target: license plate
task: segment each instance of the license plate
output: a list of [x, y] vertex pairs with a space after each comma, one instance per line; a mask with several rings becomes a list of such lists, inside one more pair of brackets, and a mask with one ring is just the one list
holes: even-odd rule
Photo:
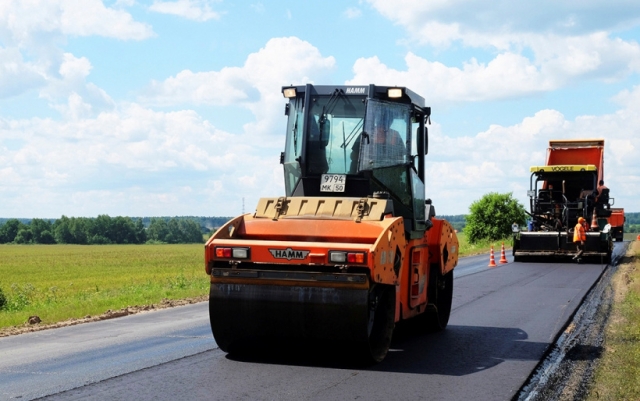
[[344, 192], [346, 184], [346, 175], [340, 174], [322, 174], [321, 179], [321, 185], [320, 192]]

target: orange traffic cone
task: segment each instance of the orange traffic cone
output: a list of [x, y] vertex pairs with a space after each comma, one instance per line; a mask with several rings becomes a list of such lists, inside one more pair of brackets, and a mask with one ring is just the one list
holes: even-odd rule
[[499, 263], [504, 264], [508, 263], [508, 261], [506, 258], [505, 250], [504, 245], [504, 243], [502, 243], [501, 250], [501, 257]]
[[495, 262], [494, 253], [493, 245], [492, 247], [491, 245], [490, 259], [488, 267], [495, 267], [497, 266]]
[[640, 235], [638, 235], [637, 238], [638, 241], [640, 241]]
[[591, 228], [593, 231], [597, 231], [599, 229], [599, 225], [598, 225], [596, 212], [595, 207], [592, 215]]

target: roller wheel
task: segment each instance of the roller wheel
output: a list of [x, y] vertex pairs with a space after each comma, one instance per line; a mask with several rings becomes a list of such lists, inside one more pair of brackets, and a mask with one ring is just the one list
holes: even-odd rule
[[445, 329], [448, 324], [452, 305], [453, 287], [453, 270], [443, 276], [440, 272], [439, 266], [432, 265], [430, 271], [430, 279], [428, 296], [429, 298], [429, 303], [427, 311], [422, 316], [425, 329], [431, 332], [437, 332]]
[[378, 363], [384, 359], [389, 349], [395, 325], [395, 287], [387, 285], [376, 285], [371, 290], [369, 296], [369, 318], [367, 330], [367, 340], [362, 352], [365, 363]]
[[215, 339], [216, 343], [220, 349], [224, 352], [230, 352], [230, 346], [232, 342], [230, 337], [219, 331], [216, 332], [214, 329], [214, 318], [212, 305], [212, 301], [210, 298], [209, 303], [209, 307], [210, 323], [214, 339]]

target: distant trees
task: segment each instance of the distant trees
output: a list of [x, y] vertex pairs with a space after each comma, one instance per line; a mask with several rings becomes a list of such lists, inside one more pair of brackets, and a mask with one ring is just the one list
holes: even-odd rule
[[35, 244], [140, 244], [148, 241], [166, 243], [203, 243], [202, 229], [197, 222], [189, 219], [181, 218], [152, 218], [148, 228], [144, 225], [142, 218], [135, 219], [119, 216], [113, 218], [107, 215], [100, 215], [96, 218], [70, 217], [64, 216], [54, 221], [39, 219], [33, 219], [28, 223], [24, 223], [17, 219], [10, 219], [0, 226], [0, 243]]
[[175, 243], [194, 243], [203, 242], [203, 235], [200, 227], [194, 220], [179, 219], [175, 218], [167, 221], [161, 218], [152, 218], [147, 231], [147, 236], [149, 240], [154, 241], [174, 244]]
[[19, 220], [15, 219], [10, 219], [1, 226], [0, 227], [0, 243], [13, 242], [18, 232], [23, 225]]
[[631, 213], [625, 212], [625, 216], [626, 220], [624, 227], [624, 231], [630, 233], [640, 233], [640, 213], [636, 212], [635, 213]]

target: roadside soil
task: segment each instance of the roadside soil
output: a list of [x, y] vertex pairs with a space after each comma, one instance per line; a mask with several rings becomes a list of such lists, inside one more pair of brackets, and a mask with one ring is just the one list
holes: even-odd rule
[[572, 321], [551, 348], [534, 373], [513, 400], [519, 401], [582, 400], [587, 398], [591, 382], [605, 347], [604, 338], [606, 328], [611, 319], [615, 319], [611, 312], [613, 304], [619, 301], [627, 285], [628, 275], [624, 273], [633, 266], [633, 253], [629, 250], [637, 244], [632, 243], [624, 256], [618, 260], [614, 260], [585, 298], [582, 305], [576, 313]]
[[110, 319], [130, 315], [185, 305], [201, 302], [208, 300], [208, 295], [204, 296], [177, 300], [164, 299], [161, 303], [148, 305], [136, 306], [130, 306], [116, 310], [108, 310], [100, 315], [94, 316], [87, 315], [83, 318], [75, 319], [69, 319], [64, 321], [51, 324], [40, 324], [38, 316], [31, 316], [22, 326], [16, 326], [0, 329], [0, 337], [4, 337], [9, 336], [55, 328], [70, 326], [90, 322]]

